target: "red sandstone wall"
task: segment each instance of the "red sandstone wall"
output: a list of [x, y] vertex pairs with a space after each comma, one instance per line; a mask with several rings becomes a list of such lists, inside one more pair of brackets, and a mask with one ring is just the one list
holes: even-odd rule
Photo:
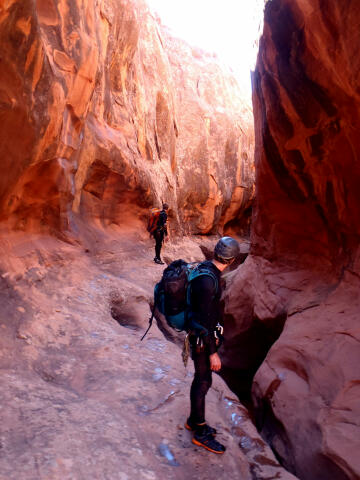
[[148, 12], [143, 0], [68, 1], [64, 0], [11, 0], [0, 6], [0, 39], [2, 47], [0, 77], [0, 115], [1, 121], [0, 144], [0, 218], [11, 222], [13, 228], [50, 230], [57, 233], [71, 230], [72, 219], [77, 216], [106, 225], [113, 223], [127, 225], [135, 218], [143, 216], [149, 206], [165, 200], [171, 204], [174, 223], [181, 229], [184, 221], [188, 232], [208, 233], [241, 216], [243, 210], [249, 206], [253, 182], [253, 137], [251, 111], [242, 100], [241, 94], [231, 75], [222, 72], [213, 58], [194, 50], [167, 34]]
[[[359, 150], [359, 74], [359, 13], [356, 1], [271, 0], [266, 7], [264, 34], [254, 79], [256, 134], [257, 189], [252, 238], [252, 254], [241, 269], [229, 275], [226, 295], [227, 349], [222, 355], [230, 381], [235, 376], [246, 385], [285, 324], [284, 330], [256, 374], [253, 392], [258, 424], [286, 465], [302, 479], [359, 479], [359, 333], [358, 329], [360, 256], [358, 250], [360, 229]], [[166, 199], [171, 204], [175, 223], [189, 233], [205, 233], [235, 223], [249, 204], [252, 188], [252, 133], [250, 116], [232, 79], [220, 71], [211, 57], [172, 38], [149, 16], [141, 0], [68, 1], [64, 0], [9, 0], [0, 6], [1, 67], [0, 72], [0, 219], [21, 230], [72, 231], [74, 218], [127, 226], [143, 215], [149, 205]]]
[[242, 267], [228, 276], [228, 288], [225, 296], [228, 330], [224, 361], [232, 379], [236, 368], [237, 387], [241, 395], [242, 379], [246, 383], [263, 360], [270, 345], [280, 335], [256, 374], [252, 392], [258, 426], [286, 465], [301, 479], [312, 480], [360, 479], [360, 401], [359, 295], [360, 281], [360, 163], [358, 159], [360, 148], [359, 126], [360, 14], [358, 1], [273, 0], [266, 5], [264, 30], [253, 80], [256, 148], [256, 198], [253, 218], [251, 255]]

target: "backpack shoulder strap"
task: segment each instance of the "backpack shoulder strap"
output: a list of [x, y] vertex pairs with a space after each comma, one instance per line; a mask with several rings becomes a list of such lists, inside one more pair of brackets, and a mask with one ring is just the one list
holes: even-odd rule
[[218, 292], [219, 285], [218, 284], [218, 280], [215, 274], [209, 269], [205, 267], [201, 269], [197, 268], [190, 270], [188, 276], [188, 282], [189, 284], [195, 279], [201, 276], [207, 276], [211, 277], [214, 281], [215, 287], [216, 292]]
[[161, 302], [160, 293], [161, 295], [161, 287], [160, 282], [155, 285], [154, 292], [154, 302], [153, 307], [151, 311], [151, 315], [149, 319], [149, 325], [147, 329], [142, 337], [140, 341], [142, 341], [145, 337], [149, 331], [152, 325], [154, 316], [155, 314], [155, 309], [159, 307], [159, 302]]
[[208, 329], [194, 320], [191, 315], [191, 285], [192, 281], [199, 277], [206, 276], [210, 277], [213, 279], [215, 287], [215, 296], [218, 291], [219, 286], [218, 284], [218, 280], [215, 274], [211, 271], [205, 267], [206, 268], [199, 269], [197, 265], [195, 268], [190, 268], [188, 272], [188, 283], [186, 293], [186, 300], [188, 312], [188, 321], [192, 328], [199, 332], [205, 336], [209, 334]]
[[211, 277], [214, 281], [215, 289], [215, 296], [218, 291], [219, 287], [218, 282], [218, 280], [216, 276], [212, 271], [207, 268], [199, 269], [197, 266], [195, 269], [191, 269], [188, 274], [188, 282], [186, 296], [187, 304], [190, 309], [191, 305], [191, 282], [197, 278], [201, 277], [202, 276], [207, 276]]

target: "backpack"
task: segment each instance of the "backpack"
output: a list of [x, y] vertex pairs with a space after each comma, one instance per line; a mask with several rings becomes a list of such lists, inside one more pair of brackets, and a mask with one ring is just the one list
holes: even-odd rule
[[153, 234], [155, 232], [159, 218], [161, 210], [158, 208], [151, 208], [150, 211], [147, 228], [147, 231], [151, 234]]
[[143, 339], [151, 327], [154, 314], [156, 308], [163, 314], [169, 326], [178, 331], [185, 331], [194, 330], [200, 334], [207, 335], [208, 331], [205, 327], [196, 322], [191, 316], [191, 283], [194, 279], [204, 275], [207, 275], [214, 279], [216, 293], [218, 290], [218, 280], [215, 274], [205, 266], [201, 264], [187, 264], [184, 260], [180, 259], [171, 263], [164, 271], [160, 282], [155, 285], [154, 292], [154, 305], [151, 316], [149, 320], [149, 326], [141, 340]]

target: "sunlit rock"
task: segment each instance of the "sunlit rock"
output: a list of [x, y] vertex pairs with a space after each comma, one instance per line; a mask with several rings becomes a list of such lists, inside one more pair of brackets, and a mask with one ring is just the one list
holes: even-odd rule
[[21, 1], [14, 0], [1, 6], [0, 37], [2, 47], [0, 92], [2, 125], [0, 137], [1, 170], [0, 175], [0, 219], [9, 221], [15, 229], [74, 233], [74, 219], [78, 217], [105, 226], [113, 224], [142, 229], [148, 207], [166, 201], [170, 204], [174, 228], [185, 233], [205, 233], [226, 228], [245, 230], [240, 217], [251, 204], [253, 189], [253, 128], [250, 108], [231, 74], [223, 72], [212, 57], [171, 37], [149, 12], [143, 0], [73, 1], [71, 7], [61, 0]]

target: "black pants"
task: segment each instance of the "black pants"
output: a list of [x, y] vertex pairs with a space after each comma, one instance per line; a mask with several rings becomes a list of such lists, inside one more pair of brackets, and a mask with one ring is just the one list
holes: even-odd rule
[[190, 398], [191, 406], [190, 419], [191, 423], [200, 424], [205, 422], [205, 397], [212, 384], [212, 372], [210, 368], [210, 362], [209, 355], [206, 348], [200, 352], [196, 352], [196, 347], [192, 347], [192, 357], [194, 364], [195, 372], [190, 391]]
[[164, 232], [162, 231], [155, 231], [154, 234], [154, 238], [156, 243], [155, 246], [155, 256], [156, 258], [160, 259], [160, 254], [164, 237]]

